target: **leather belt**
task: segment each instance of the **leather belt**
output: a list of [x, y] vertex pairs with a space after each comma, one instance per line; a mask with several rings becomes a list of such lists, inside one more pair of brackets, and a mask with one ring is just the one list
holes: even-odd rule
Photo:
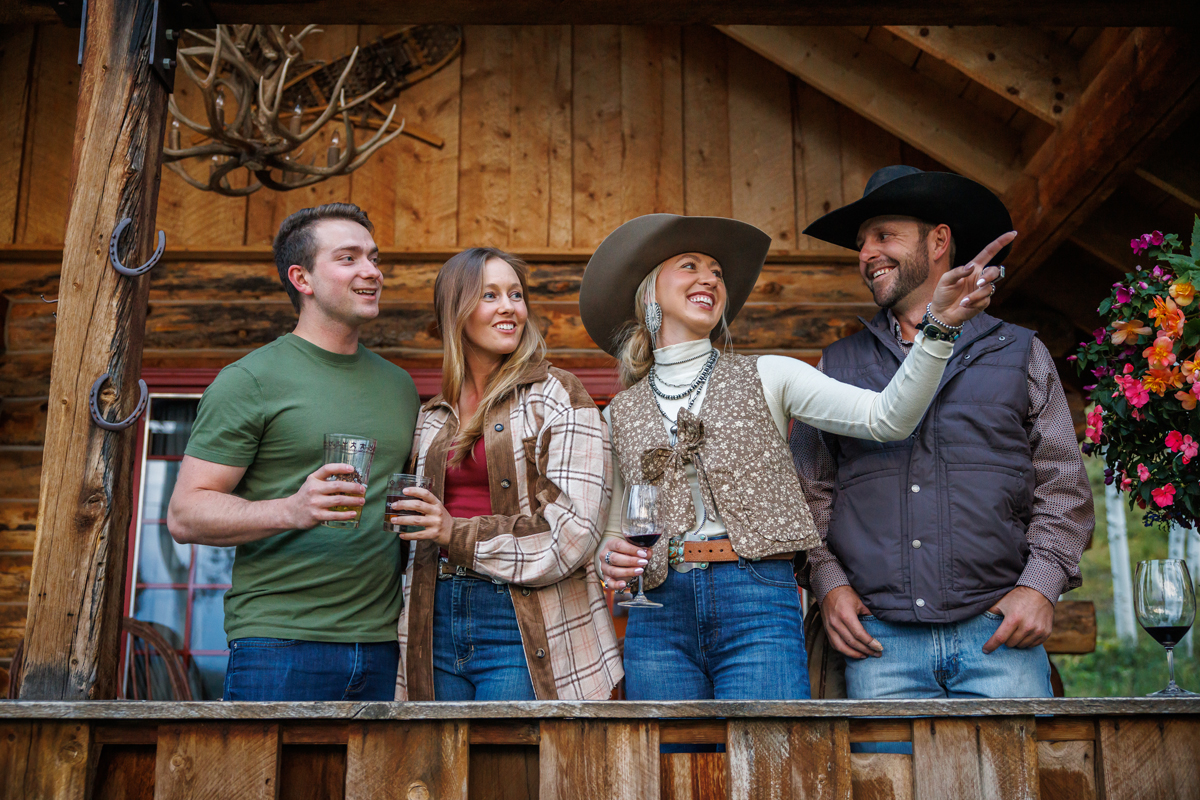
[[[730, 540], [726, 539], [704, 541], [684, 541], [684, 556], [683, 561], [687, 563], [704, 562], [725, 562], [738, 561], [740, 557], [733, 549]], [[795, 556], [794, 551], [763, 556], [761, 559], [748, 559], [751, 560], [790, 560]]]
[[452, 565], [445, 561], [439, 561], [438, 575], [439, 579], [458, 577], [464, 577], [488, 582], [496, 584], [505, 584], [506, 582], [462, 566], [458, 566]]

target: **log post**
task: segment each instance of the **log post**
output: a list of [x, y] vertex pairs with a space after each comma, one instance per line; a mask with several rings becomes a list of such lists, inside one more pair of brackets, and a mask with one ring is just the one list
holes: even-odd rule
[[134, 429], [110, 433], [94, 425], [89, 415], [88, 398], [93, 381], [106, 372], [112, 376], [99, 405], [110, 420], [132, 413], [137, 399], [150, 276], [122, 277], [109, 264], [110, 233], [124, 217], [134, 220], [118, 249], [125, 264], [142, 264], [152, 250], [167, 93], [148, 65], [153, 0], [90, 0], [72, 165], [72, 184], [64, 246], [37, 529], [27, 626], [21, 699], [60, 700], [102, 699], [115, 697], [117, 654], [129, 525]]

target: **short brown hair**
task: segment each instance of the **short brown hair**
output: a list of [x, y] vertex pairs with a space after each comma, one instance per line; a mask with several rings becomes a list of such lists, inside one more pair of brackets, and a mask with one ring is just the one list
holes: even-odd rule
[[[938, 223], [932, 223], [921, 220], [917, 220], [919, 236], [923, 242], [927, 241], [929, 235], [938, 225]], [[953, 269], [958, 266], [955, 262], [956, 256], [956, 243], [952, 232], [948, 251], [949, 261], [949, 268]]]
[[358, 223], [373, 234], [373, 226], [364, 210], [354, 204], [346, 203], [332, 203], [296, 211], [283, 221], [273, 243], [274, 257], [280, 279], [296, 311], [300, 311], [300, 293], [287, 276], [291, 265], [299, 265], [310, 273], [313, 268], [317, 252], [317, 242], [312, 230], [318, 222], [328, 219], [342, 219]]

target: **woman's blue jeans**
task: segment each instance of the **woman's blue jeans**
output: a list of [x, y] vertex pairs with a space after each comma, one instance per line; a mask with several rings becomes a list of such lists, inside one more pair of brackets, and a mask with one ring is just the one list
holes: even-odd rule
[[627, 699], [632, 700], [758, 699], [808, 699], [810, 695], [800, 599], [790, 560], [746, 561], [734, 562], [719, 562], [684, 574], [668, 568], [665, 583], [646, 593], [650, 599], [663, 604], [663, 609], [630, 608], [624, 647]]
[[455, 576], [438, 580], [435, 596], [433, 634], [434, 696], [437, 701], [508, 701], [536, 699], [526, 660], [525, 651], [508, 586], [466, 577]]

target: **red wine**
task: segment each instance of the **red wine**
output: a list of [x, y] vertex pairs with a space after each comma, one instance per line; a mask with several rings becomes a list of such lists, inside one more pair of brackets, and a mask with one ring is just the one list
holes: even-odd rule
[[1191, 626], [1155, 626], [1149, 627], [1143, 626], [1148, 634], [1165, 647], [1174, 647], [1186, 634]]
[[639, 547], [652, 548], [662, 534], [654, 533], [655, 534], [635, 535], [630, 535], [626, 537], [628, 541]]

